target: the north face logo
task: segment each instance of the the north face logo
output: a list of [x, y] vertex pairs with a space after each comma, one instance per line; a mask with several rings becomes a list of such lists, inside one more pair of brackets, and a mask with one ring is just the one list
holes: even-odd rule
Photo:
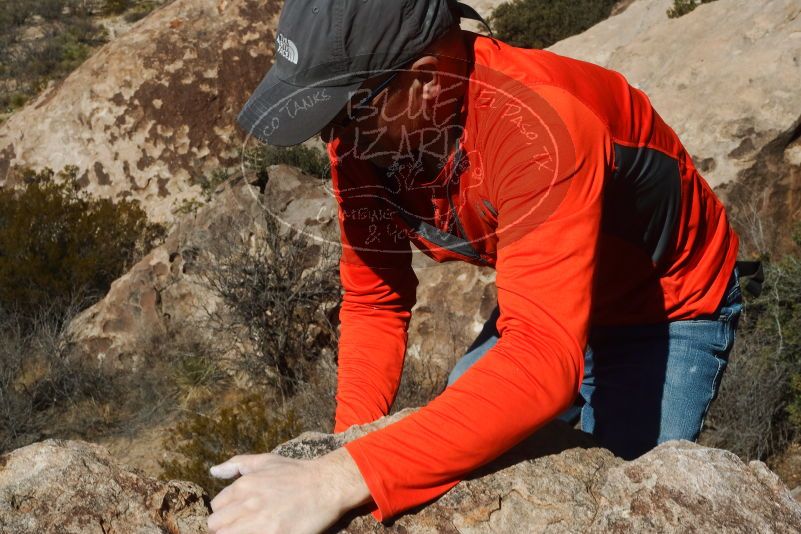
[[276, 38], [277, 48], [277, 53], [294, 64], [298, 64], [298, 51], [295, 44], [290, 40], [281, 34], [279, 33]]

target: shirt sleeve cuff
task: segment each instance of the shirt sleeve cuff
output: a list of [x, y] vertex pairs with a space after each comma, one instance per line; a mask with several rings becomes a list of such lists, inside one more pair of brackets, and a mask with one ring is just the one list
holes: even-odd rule
[[347, 443], [344, 446], [351, 455], [359, 470], [370, 492], [376, 507], [370, 514], [378, 521], [381, 522], [393, 516], [394, 512], [392, 510], [382, 481], [378, 474], [371, 464], [369, 459], [358, 439]]

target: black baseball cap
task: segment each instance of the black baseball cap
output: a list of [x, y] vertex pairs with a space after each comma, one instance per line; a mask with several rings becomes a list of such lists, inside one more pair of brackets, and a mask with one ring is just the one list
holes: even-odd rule
[[459, 18], [469, 18], [486, 23], [472, 7], [453, 0], [286, 0], [280, 14], [275, 40], [276, 46], [274, 63], [238, 115], [236, 121], [247, 133], [270, 145], [289, 146], [298, 144], [310, 138], [321, 130], [336, 116], [366, 79], [400, 67], [419, 56], [427, 46], [459, 22]]

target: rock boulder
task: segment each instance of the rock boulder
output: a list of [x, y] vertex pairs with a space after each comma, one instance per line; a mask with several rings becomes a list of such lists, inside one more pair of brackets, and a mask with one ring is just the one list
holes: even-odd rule
[[66, 165], [77, 165], [83, 189], [102, 197], [139, 199], [153, 221], [173, 222], [175, 205], [199, 195], [201, 188], [193, 180], [222, 166], [238, 164], [237, 151], [245, 137], [233, 120], [271, 64], [273, 51], [273, 31], [281, 5], [280, 0], [176, 0], [150, 13], [123, 35], [103, 46], [62, 82], [54, 85], [0, 126], [0, 187], [15, 182], [11, 166], [49, 167], [58, 171]]
[[0, 456], [0, 528], [4, 533], [23, 534], [33, 533], [94, 534], [127, 533], [182, 534], [206, 532], [206, 518], [210, 511], [209, 497], [205, 491], [194, 483], [182, 481], [159, 481], [119, 463], [101, 446], [82, 441], [49, 439], [20, 448]]
[[[544, 532], [557, 533], [658, 532], [796, 533], [801, 529], [801, 506], [773, 473], [761, 462], [744, 463], [731, 453], [683, 441], [666, 442], [633, 462], [622, 461], [606, 450], [593, 446], [587, 435], [553, 422], [497, 459], [474, 472], [441, 497], [387, 521], [394, 532], [437, 533], [472, 533]], [[0, 457], [0, 524], [11, 533], [56, 532], [79, 533], [144, 532], [184, 534], [205, 532], [210, 497], [197, 485], [181, 481], [159, 482], [114, 461], [103, 447], [80, 441], [48, 440], [14, 450]], [[407, 409], [370, 424], [353, 427], [340, 434], [304, 433], [270, 452], [304, 460], [326, 453], [350, 441], [409, 415], [417, 409]], [[331, 532], [363, 533], [387, 531], [362, 509], [356, 509], [341, 519]]]

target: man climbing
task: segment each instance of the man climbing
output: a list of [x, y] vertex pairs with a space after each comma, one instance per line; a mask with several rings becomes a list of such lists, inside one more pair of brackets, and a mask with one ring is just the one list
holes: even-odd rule
[[236, 456], [211, 470], [215, 476], [242, 476], [214, 498], [208, 528], [217, 533], [320, 532], [355, 506], [366, 505], [379, 521], [442, 495], [472, 471], [490, 461], [581, 401], [581, 428], [619, 456], [632, 459], [668, 439], [696, 440], [725, 370], [742, 304], [735, 264], [739, 239], [728, 223], [724, 207], [701, 176], [673, 130], [656, 113], [646, 95], [617, 72], [541, 50], [520, 49], [458, 27], [459, 17], [480, 18], [471, 8], [448, 0], [287, 1], [278, 22], [276, 61], [237, 119], [248, 133], [269, 144], [289, 147], [320, 133], [327, 143], [343, 248], [339, 271], [343, 287], [335, 433], [388, 414], [399, 386], [417, 280], [411, 264], [411, 244], [439, 262], [457, 260], [495, 268], [498, 305], [477, 340], [455, 367], [443, 392], [416, 413], [315, 460], [301, 462], [269, 454]]

